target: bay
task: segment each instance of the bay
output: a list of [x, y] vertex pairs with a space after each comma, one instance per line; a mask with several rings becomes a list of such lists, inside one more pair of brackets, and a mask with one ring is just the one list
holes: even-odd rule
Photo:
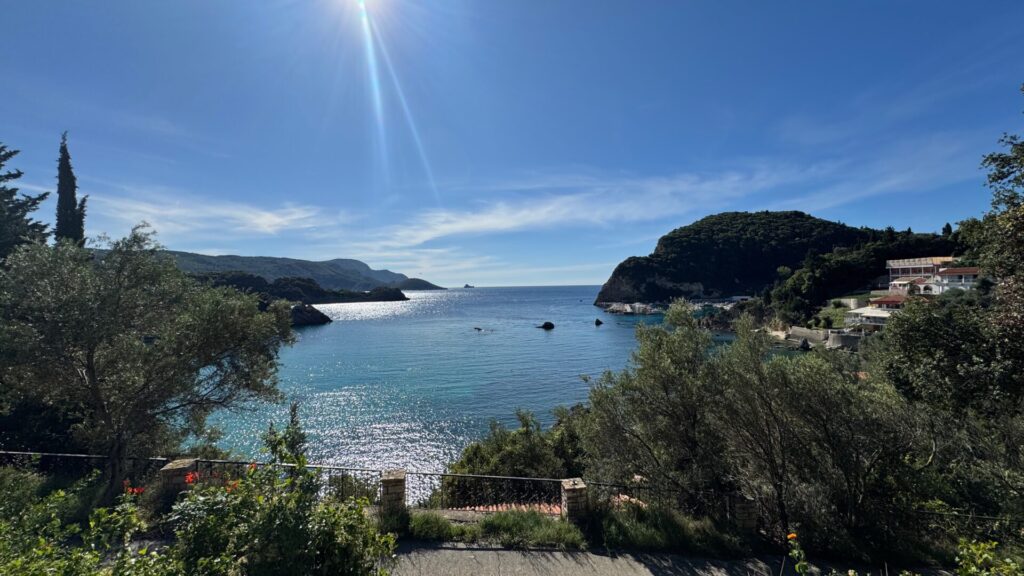
[[[553, 421], [552, 408], [586, 401], [589, 386], [582, 378], [624, 368], [635, 345], [634, 333], [637, 322], [658, 322], [660, 317], [610, 316], [592, 305], [600, 286], [453, 289], [444, 291], [409, 291], [407, 302], [333, 304], [316, 306], [335, 321], [328, 325], [298, 329], [298, 343], [281, 351], [280, 386], [287, 402], [257, 405], [246, 411], [215, 414], [210, 422], [225, 432], [220, 444], [239, 457], [258, 457], [261, 436], [271, 422], [286, 422], [289, 401], [299, 402], [301, 419], [310, 441], [310, 461], [342, 466], [439, 471], [458, 456], [464, 445], [486, 433], [492, 418], [514, 426], [516, 408], [531, 410], [546, 426]], [[546, 321], [554, 322], [555, 330], [545, 331], [536, 327]], [[605, 324], [595, 326], [597, 317]]]

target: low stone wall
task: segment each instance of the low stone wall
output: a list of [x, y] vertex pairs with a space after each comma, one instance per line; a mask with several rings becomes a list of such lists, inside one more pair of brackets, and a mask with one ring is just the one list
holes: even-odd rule
[[861, 339], [861, 335], [855, 334], [831, 333], [828, 338], [827, 347], [830, 348], [839, 348], [856, 351], [859, 347]]
[[790, 329], [787, 335], [787, 339], [794, 340], [806, 339], [811, 343], [824, 343], [828, 338], [826, 330], [817, 330], [794, 326]]

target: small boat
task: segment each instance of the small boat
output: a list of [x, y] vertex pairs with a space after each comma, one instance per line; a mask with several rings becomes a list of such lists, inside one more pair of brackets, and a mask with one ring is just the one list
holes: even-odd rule
[[469, 289], [470, 288], [475, 288], [475, 286], [469, 284], [465, 284], [464, 287], [465, 288]]

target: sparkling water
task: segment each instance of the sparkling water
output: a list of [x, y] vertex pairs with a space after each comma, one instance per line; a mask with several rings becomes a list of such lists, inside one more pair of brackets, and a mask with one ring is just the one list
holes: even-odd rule
[[[581, 375], [598, 376], [606, 370], [622, 370], [635, 346], [635, 323], [660, 321], [660, 317], [614, 316], [592, 306], [599, 286], [453, 289], [445, 291], [408, 291], [409, 301], [322, 305], [317, 307], [334, 320], [332, 324], [298, 329], [298, 343], [281, 352], [280, 388], [288, 400], [280, 405], [261, 404], [249, 411], [216, 414], [210, 421], [226, 433], [221, 444], [241, 457], [258, 456], [260, 437], [271, 422], [286, 422], [288, 401], [300, 403], [300, 416], [310, 440], [310, 461], [344, 466], [439, 471], [457, 456], [465, 445], [485, 433], [492, 418], [514, 426], [516, 408], [531, 410], [546, 425], [553, 421], [552, 408], [586, 401], [588, 388]], [[546, 320], [556, 324], [550, 332], [536, 328]], [[595, 326], [597, 317], [605, 323]]]

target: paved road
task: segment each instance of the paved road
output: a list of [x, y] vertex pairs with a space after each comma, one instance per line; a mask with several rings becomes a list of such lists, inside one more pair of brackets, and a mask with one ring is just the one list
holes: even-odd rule
[[521, 551], [498, 548], [468, 546], [455, 544], [434, 545], [409, 543], [400, 546], [397, 564], [391, 573], [395, 576], [442, 575], [461, 576], [495, 575], [506, 576], [728, 576], [778, 576], [781, 558], [722, 561], [662, 554], [633, 554], [611, 555], [593, 552]]

